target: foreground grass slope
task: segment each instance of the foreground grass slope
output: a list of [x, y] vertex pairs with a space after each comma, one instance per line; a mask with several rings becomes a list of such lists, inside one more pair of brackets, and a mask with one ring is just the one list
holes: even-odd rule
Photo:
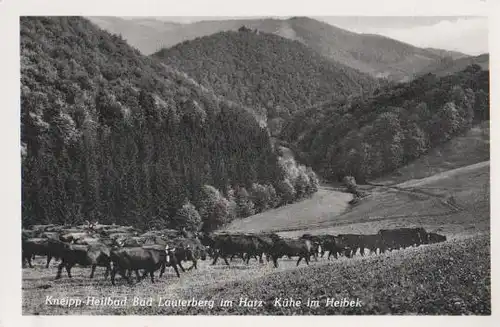
[[[273, 274], [247, 282], [231, 282], [224, 288], [214, 288], [200, 292], [187, 292], [185, 296], [203, 299], [214, 299], [216, 303], [221, 299], [232, 300], [237, 304], [240, 298], [259, 299], [264, 300], [264, 306], [259, 308], [248, 308], [237, 306], [229, 308], [217, 306], [210, 310], [196, 308], [182, 310], [182, 314], [270, 314], [274, 315], [309, 314], [327, 315], [338, 314], [447, 314], [455, 315], [468, 314], [491, 314], [491, 296], [489, 235], [483, 235], [473, 238], [457, 240], [441, 245], [425, 246], [359, 260], [350, 260]], [[316, 308], [303, 305], [297, 308], [283, 308], [274, 305], [275, 299], [280, 297], [301, 300], [305, 304], [308, 298], [320, 300], [321, 305]], [[352, 308], [325, 307], [326, 298], [361, 300], [363, 306]]]
[[[460, 238], [441, 244], [430, 245], [361, 258], [311, 262], [311, 266], [295, 266], [295, 260], [283, 260], [279, 269], [272, 269], [271, 264], [263, 265], [252, 262], [248, 267], [237, 260], [230, 268], [222, 265], [210, 266], [205, 261], [198, 270], [184, 274], [178, 280], [172, 272], [152, 285], [147, 279], [129, 288], [122, 280], [117, 287], [113, 287], [98, 274], [96, 280], [88, 280], [88, 269], [75, 268], [74, 280], [65, 279], [53, 281], [53, 270], [39, 267], [23, 271], [23, 314], [65, 314], [162, 315], [180, 314], [184, 315], [203, 314], [208, 315], [233, 314], [316, 314], [321, 315], [344, 314], [470, 314], [483, 315], [491, 313], [490, 259], [490, 247], [489, 234], [479, 234], [473, 237]], [[84, 305], [74, 308], [45, 305], [46, 296], [84, 298], [88, 296], [120, 298], [128, 297], [128, 306], [90, 306]], [[158, 306], [159, 297], [171, 300], [214, 300], [214, 308], [193, 307], [175, 308]], [[308, 299], [320, 300], [320, 306], [316, 308], [303, 306], [292, 308], [285, 308], [273, 305], [276, 297], [298, 299], [306, 303]], [[352, 308], [325, 307], [326, 298], [360, 300], [363, 306]], [[239, 306], [240, 298], [264, 301], [264, 306], [255, 308]], [[131, 302], [134, 296], [153, 299], [153, 306], [133, 306]], [[221, 299], [234, 301], [233, 307], [220, 307]]]

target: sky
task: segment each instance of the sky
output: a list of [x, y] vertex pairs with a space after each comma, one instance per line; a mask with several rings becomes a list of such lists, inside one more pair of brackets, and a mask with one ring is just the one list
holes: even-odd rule
[[[471, 55], [477, 55], [488, 52], [488, 18], [479, 16], [386, 16], [313, 16], [312, 18], [358, 33], [379, 34], [420, 47], [430, 47], [458, 51]], [[260, 17], [186, 17], [154, 17], [158, 19], [182, 23], [188, 23], [203, 20], [238, 19], [249, 18], [264, 18]], [[287, 17], [272, 17], [286, 19]]]

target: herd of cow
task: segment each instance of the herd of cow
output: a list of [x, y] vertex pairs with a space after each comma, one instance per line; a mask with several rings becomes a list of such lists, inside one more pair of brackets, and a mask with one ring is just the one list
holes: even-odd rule
[[[217, 263], [218, 258], [222, 258], [229, 265], [228, 259], [232, 260], [235, 256], [243, 259], [247, 265], [252, 257], [263, 263], [263, 255], [269, 261], [273, 261], [274, 267], [278, 267], [278, 260], [284, 256], [289, 258], [298, 257], [297, 266], [303, 258], [309, 264], [311, 256], [317, 260], [328, 251], [328, 261], [332, 255], [337, 259], [340, 255], [350, 258], [357, 254], [364, 255], [367, 248], [370, 253], [382, 253], [402, 248], [446, 241], [446, 237], [435, 233], [429, 233], [422, 228], [403, 228], [387, 230], [381, 230], [376, 234], [368, 235], [350, 234], [330, 235], [326, 234], [318, 235], [304, 234], [299, 239], [285, 238], [273, 233], [200, 233], [167, 229], [142, 232], [131, 226], [88, 224], [78, 226], [36, 225], [22, 231], [22, 264], [32, 266], [31, 260], [37, 255], [47, 256], [47, 269], [52, 258], [60, 259], [56, 279], [60, 279], [62, 268], [66, 269], [69, 278], [71, 278], [71, 270], [74, 265], [78, 265], [91, 268], [90, 278], [93, 278], [97, 266], [106, 267], [105, 280], [111, 272], [111, 281], [114, 286], [117, 273], [132, 284], [131, 273], [135, 272], [138, 281], [149, 275], [154, 284], [154, 273], [160, 269], [160, 277], [164, 274], [166, 267], [172, 267], [180, 278], [178, 267], [184, 272], [193, 268], [197, 269], [197, 260], [205, 260], [209, 256], [213, 259], [212, 266]], [[192, 261], [192, 266], [186, 269], [182, 266], [182, 261]], [[142, 269], [143, 275], [138, 274]]]

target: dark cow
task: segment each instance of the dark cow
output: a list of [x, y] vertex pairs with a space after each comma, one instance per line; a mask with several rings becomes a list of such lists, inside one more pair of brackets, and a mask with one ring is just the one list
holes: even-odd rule
[[320, 242], [322, 249], [321, 254], [320, 252], [321, 258], [326, 251], [330, 252], [329, 253], [327, 258], [329, 261], [332, 254], [336, 260], [338, 257], [346, 252], [346, 248], [342, 241], [340, 237], [332, 235], [326, 234], [322, 235], [316, 235], [316, 236]]
[[60, 254], [62, 260], [58, 268], [56, 279], [61, 278], [62, 269], [65, 268], [69, 278], [72, 278], [71, 273], [72, 267], [77, 264], [84, 267], [91, 266], [91, 271], [90, 278], [93, 278], [97, 266], [106, 267], [105, 278], [106, 279], [111, 269], [110, 262], [110, 248], [103, 244], [83, 245], [68, 244], [60, 241], [53, 240], [49, 240], [50, 246], [57, 249]]
[[314, 253], [315, 249], [311, 241], [304, 239], [299, 239], [281, 238], [274, 243], [270, 251], [271, 257], [273, 261], [275, 269], [278, 267], [278, 259], [286, 255], [290, 257], [297, 256], [299, 257], [296, 264], [297, 267], [303, 257], [305, 260], [307, 265], [309, 265], [310, 257]]
[[352, 257], [356, 254], [358, 249], [360, 249], [360, 255], [364, 256], [364, 249], [362, 241], [362, 235], [356, 234], [339, 234], [338, 236], [344, 246], [345, 250], [345, 253], [346, 257]]
[[[111, 281], [114, 286], [115, 284], [115, 276], [118, 271], [122, 276], [128, 276], [127, 278], [129, 283], [133, 283], [130, 277], [130, 273], [127, 275], [126, 272], [135, 271], [138, 281], [145, 277], [148, 272], [151, 278], [151, 282], [154, 283], [154, 272], [159, 269], [162, 269], [161, 273], [162, 275], [167, 265], [173, 267], [178, 277], [180, 277], [175, 260], [175, 249], [170, 249], [169, 246], [155, 245], [149, 245], [142, 247], [135, 247], [115, 249], [111, 250], [111, 260], [113, 263], [113, 268], [111, 272]], [[138, 273], [141, 269], [146, 271], [141, 278]]]
[[299, 238], [302, 239], [306, 239], [312, 242], [313, 248], [313, 256], [317, 262], [318, 259], [318, 256], [322, 255], [323, 251], [322, 246], [322, 239], [318, 235], [304, 234]]
[[377, 254], [377, 249], [379, 250], [379, 254], [385, 252], [385, 249], [384, 242], [380, 234], [373, 234], [369, 235], [361, 235], [360, 240], [360, 250], [363, 255], [364, 249], [369, 249], [369, 254], [373, 253]]
[[382, 238], [385, 248], [391, 250], [397, 250], [401, 248], [405, 248], [413, 246], [418, 246], [426, 243], [428, 238], [425, 229], [421, 228], [400, 228], [396, 229], [388, 230], [382, 229], [378, 231]]
[[429, 233], [428, 234], [428, 243], [431, 244], [435, 243], [444, 242], [447, 240], [446, 236], [431, 232]]
[[60, 258], [60, 254], [58, 250], [51, 245], [51, 239], [43, 238], [30, 238], [32, 239], [22, 240], [22, 256], [23, 268], [26, 261], [31, 269], [33, 267], [31, 261], [34, 256], [37, 255], [47, 256], [46, 266], [44, 267], [48, 268], [51, 260], [53, 257]]
[[219, 257], [222, 257], [227, 265], [230, 266], [227, 258], [233, 255], [243, 256], [247, 254], [246, 262], [247, 260], [247, 264], [251, 256], [258, 256], [258, 240], [250, 236], [241, 234], [223, 234], [213, 235], [203, 234], [201, 240], [202, 244], [211, 248], [213, 252], [213, 260], [212, 265], [215, 265]]
[[206, 260], [207, 252], [205, 248], [198, 239], [184, 238], [178, 238], [169, 243], [176, 248], [175, 255], [177, 261], [182, 270], [185, 271], [184, 267], [182, 265], [182, 261], [192, 261], [192, 266], [186, 269], [189, 271], [194, 268], [197, 269], [197, 262], [199, 259]]
[[278, 235], [274, 233], [259, 233], [252, 236], [257, 240], [258, 253], [259, 257], [259, 262], [263, 264], [262, 255], [265, 254], [266, 256], [267, 262], [269, 262], [271, 258], [270, 252], [275, 242], [282, 238]]

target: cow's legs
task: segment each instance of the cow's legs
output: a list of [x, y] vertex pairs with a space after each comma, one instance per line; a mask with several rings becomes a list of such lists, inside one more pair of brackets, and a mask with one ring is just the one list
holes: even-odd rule
[[95, 276], [94, 275], [96, 268], [96, 264], [93, 264], [91, 267], [91, 273], [89, 278], [91, 279]]
[[197, 269], [197, 260], [193, 258], [192, 260], [191, 258], [192, 262], [192, 266], [186, 269], [189, 271], [193, 269], [193, 268]]
[[172, 267], [176, 273], [177, 277], [181, 278], [180, 277], [180, 276], [179, 272], [177, 268], [177, 265], [173, 264]]
[[56, 276], [55, 280], [56, 279], [60, 279], [61, 277], [62, 270], [65, 265], [65, 263], [63, 259], [62, 262], [59, 264], [57, 273]]
[[111, 271], [111, 281], [112, 285], [115, 285], [115, 278], [117, 270], [116, 264], [115, 266], [114, 264], [113, 267]]
[[[212, 265], [215, 265], [219, 257], [219, 253], [217, 251], [217, 254], [216, 252], [213, 260]], [[226, 262], [227, 264], [227, 259]]]
[[48, 268], [51, 260], [52, 258], [52, 257], [49, 253], [47, 256], [46, 268]]
[[151, 282], [154, 283], [154, 270], [153, 269], [149, 271], [150, 274]]
[[104, 277], [105, 281], [106, 280], [110, 272], [110, 268], [111, 270], [109, 263], [107, 266], [106, 264], [106, 269]]
[[30, 268], [33, 268], [32, 261], [32, 255], [28, 255], [30, 256], [27, 256], [26, 261], [27, 259]]
[[298, 266], [302, 258], [302, 256], [299, 256], [299, 258], [296, 264], [296, 266]]
[[310, 259], [310, 255], [306, 255], [304, 258], [306, 262], [307, 265], [309, 265]]
[[[178, 265], [181, 269], [183, 273], [184, 272], [186, 271], [184, 267], [183, 268], [182, 264], [180, 260], [178, 261]], [[174, 266], [173, 264], [172, 266]]]
[[278, 268], [278, 258], [276, 257], [272, 257], [273, 263], [275, 268]]
[[159, 278], [160, 278], [162, 277], [164, 273], [166, 268], [166, 264], [164, 262], [161, 266], [161, 268]]
[[67, 264], [65, 265], [67, 273], [69, 278], [72, 278], [71, 271], [71, 269], [74, 264]]
[[225, 255], [222, 256], [227, 266], [229, 266], [230, 265]]

